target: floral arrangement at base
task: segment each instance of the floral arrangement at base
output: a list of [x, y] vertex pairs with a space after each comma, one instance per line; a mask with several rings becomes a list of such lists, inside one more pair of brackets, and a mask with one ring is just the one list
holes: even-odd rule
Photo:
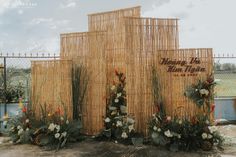
[[20, 143], [23, 144], [28, 143], [35, 144], [39, 146], [43, 146], [49, 149], [59, 149], [65, 146], [67, 142], [72, 141], [78, 141], [81, 137], [80, 131], [82, 127], [80, 121], [69, 121], [66, 116], [66, 114], [62, 115], [61, 109], [59, 108], [53, 113], [47, 113], [46, 108], [41, 107], [42, 109], [42, 116], [40, 120], [37, 120], [33, 112], [29, 110], [24, 106], [20, 114], [15, 117], [9, 119], [7, 123], [9, 136], [11, 137], [12, 142], [16, 144]]
[[104, 122], [105, 128], [100, 135], [98, 135], [97, 139], [104, 139], [113, 140], [116, 142], [124, 143], [127, 144], [131, 144], [132, 142], [131, 138], [138, 135], [136, 134], [134, 128], [134, 124], [135, 122], [133, 118], [127, 115], [126, 97], [125, 84], [126, 84], [125, 79], [126, 79], [123, 73], [116, 71], [115, 72], [115, 73], [118, 79], [118, 82], [113, 84], [110, 88], [109, 97], [107, 100], [106, 117], [104, 118]]
[[157, 113], [153, 115], [153, 117], [149, 123], [149, 130], [150, 136], [154, 144], [165, 146], [167, 146], [170, 150], [175, 151], [182, 150], [187, 151], [201, 149], [207, 151], [211, 150], [215, 145], [219, 147], [221, 146], [224, 140], [217, 130], [216, 126], [212, 125], [210, 122], [210, 116], [214, 109], [214, 105], [210, 105], [212, 102], [213, 96], [214, 80], [212, 77], [208, 77], [206, 81], [199, 81], [197, 85], [193, 85], [188, 89], [186, 90], [185, 95], [194, 101], [194, 102], [199, 108], [203, 107], [204, 111], [201, 115], [197, 115], [193, 117], [182, 118], [174, 117], [167, 116], [160, 93], [160, 84], [158, 79], [158, 75], [154, 71], [153, 76], [153, 93], [154, 95]]
[[221, 147], [221, 146], [223, 142], [223, 138], [219, 133], [217, 130], [216, 126], [212, 125], [207, 117], [202, 115], [196, 116], [191, 118], [191, 120], [187, 119], [180, 119], [176, 117], [173, 118], [169, 116], [160, 116], [160, 113], [156, 113], [158, 114], [154, 114], [152, 119], [149, 124], [149, 130], [150, 136], [154, 144], [165, 146], [167, 146], [170, 150], [175, 151], [182, 150], [187, 151], [201, 149], [205, 151], [209, 151], [210, 150], [215, 146]]

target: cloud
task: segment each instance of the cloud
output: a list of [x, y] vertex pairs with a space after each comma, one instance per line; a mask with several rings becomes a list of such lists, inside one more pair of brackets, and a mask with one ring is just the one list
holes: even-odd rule
[[48, 23], [53, 22], [53, 19], [51, 18], [35, 18], [31, 20], [29, 24], [32, 25], [37, 25], [43, 23]]
[[178, 12], [172, 12], [171, 15], [172, 16], [179, 19], [186, 19], [189, 15], [190, 14], [184, 11], [180, 11]]
[[154, 2], [153, 7], [157, 8], [164, 5], [164, 4], [168, 4], [171, 0], [158, 0]]
[[60, 8], [64, 8], [62, 9], [69, 8], [73, 8], [77, 6], [77, 3], [73, 0], [68, 0], [60, 4]]

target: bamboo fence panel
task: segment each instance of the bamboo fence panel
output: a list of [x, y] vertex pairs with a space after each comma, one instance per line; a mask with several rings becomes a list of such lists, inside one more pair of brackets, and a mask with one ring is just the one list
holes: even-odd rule
[[35, 113], [37, 118], [40, 118], [41, 114], [40, 104], [41, 105], [43, 106], [46, 105], [47, 113], [54, 113], [59, 107], [63, 114], [64, 113], [66, 112], [69, 119], [72, 119], [72, 90], [71, 81], [72, 83], [71, 76], [72, 62], [68, 60], [54, 60], [50, 61], [32, 61], [32, 71], [31, 75], [32, 83], [32, 93], [31, 97], [32, 103], [32, 108]]
[[168, 19], [146, 18], [126, 17], [125, 22], [125, 26], [126, 52], [127, 82], [127, 95], [128, 109], [128, 113], [134, 116], [136, 121], [136, 130], [145, 134], [147, 134], [147, 126], [146, 124], [152, 115], [154, 111], [154, 107], [153, 98], [151, 77], [152, 65], [152, 58], [154, 54], [160, 49], [178, 49], [179, 45], [178, 36], [178, 19]]
[[[213, 61], [212, 57], [213, 57], [212, 49], [180, 49], [176, 50], [159, 50], [154, 54], [153, 59], [153, 64], [158, 70], [159, 75], [162, 88], [161, 92], [164, 102], [166, 109], [166, 111], [169, 116], [173, 116], [184, 117], [189, 118], [195, 115], [203, 112], [203, 110], [198, 108], [191, 100], [184, 95], [184, 93], [189, 86], [198, 82], [198, 80], [205, 80], [208, 76], [212, 74], [213, 70]], [[189, 73], [191, 72], [167, 72], [168, 66], [159, 64], [162, 58], [168, 58], [171, 60], [177, 60], [186, 61], [189, 63], [192, 57], [199, 58], [201, 62], [199, 66], [205, 68], [206, 72]], [[193, 67], [197, 67], [199, 65], [192, 65]], [[178, 69], [181, 66], [177, 66]]]
[[61, 57], [65, 59], [72, 59], [74, 68], [81, 65], [84, 66], [87, 70], [89, 77], [89, 81], [87, 89], [86, 97], [86, 101], [82, 107], [82, 119], [84, 126], [84, 133], [91, 135], [98, 134], [104, 125], [104, 119], [106, 108], [106, 68], [105, 55], [106, 33], [104, 32], [84, 32], [80, 33], [70, 33], [61, 35]]

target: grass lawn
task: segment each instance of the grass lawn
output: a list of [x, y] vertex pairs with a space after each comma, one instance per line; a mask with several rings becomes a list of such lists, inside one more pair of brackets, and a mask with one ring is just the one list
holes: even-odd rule
[[215, 89], [217, 97], [236, 97], [236, 73], [227, 73], [225, 74], [216, 74], [214, 75], [217, 82], [217, 85]]

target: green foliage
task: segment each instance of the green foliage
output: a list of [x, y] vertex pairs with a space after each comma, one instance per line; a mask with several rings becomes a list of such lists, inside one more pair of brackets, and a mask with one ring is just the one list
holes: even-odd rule
[[75, 66], [72, 71], [72, 81], [73, 99], [73, 119], [77, 120], [78, 118], [79, 120], [79, 113], [81, 113], [82, 107], [84, 102], [85, 96], [87, 89], [89, 79], [87, 70], [86, 69], [83, 65], [77, 65], [79, 66]]

